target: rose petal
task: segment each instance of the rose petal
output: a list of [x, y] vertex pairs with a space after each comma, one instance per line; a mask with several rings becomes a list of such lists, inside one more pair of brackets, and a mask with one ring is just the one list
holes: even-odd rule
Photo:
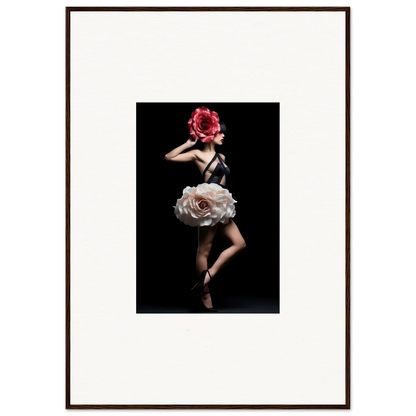
[[212, 226], [219, 222], [226, 224], [232, 218], [236, 215], [234, 202], [238, 202], [232, 198], [231, 194], [226, 188], [214, 183], [203, 183], [195, 187], [186, 187], [183, 192], [183, 197], [177, 201], [174, 211], [176, 216], [184, 223], [193, 226]]

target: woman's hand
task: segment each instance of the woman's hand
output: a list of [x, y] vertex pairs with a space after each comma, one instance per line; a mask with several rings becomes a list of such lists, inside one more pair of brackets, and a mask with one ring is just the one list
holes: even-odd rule
[[189, 147], [191, 147], [195, 145], [197, 141], [196, 139], [195, 141], [191, 135], [185, 144]]
[[181, 155], [180, 153], [185, 150], [195, 145], [196, 141], [191, 137], [190, 137], [187, 142], [172, 150], [172, 151], [165, 155], [165, 159], [167, 160], [183, 162], [191, 161], [195, 160], [195, 151], [198, 151], [196, 150], [192, 150], [186, 153]]

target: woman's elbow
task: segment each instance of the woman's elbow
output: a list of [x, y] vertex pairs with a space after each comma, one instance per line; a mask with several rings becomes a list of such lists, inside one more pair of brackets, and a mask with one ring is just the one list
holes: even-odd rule
[[170, 157], [167, 155], [163, 156], [165, 157], [165, 160], [170, 161]]

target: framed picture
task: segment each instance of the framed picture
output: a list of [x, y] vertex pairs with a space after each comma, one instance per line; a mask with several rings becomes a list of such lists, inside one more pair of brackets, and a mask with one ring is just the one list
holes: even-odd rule
[[350, 7], [67, 7], [66, 12], [66, 409], [222, 408], [307, 408], [350, 409]]
[[[158, 217], [158, 225], [151, 221], [137, 221], [138, 244], [144, 242], [137, 254], [136, 313], [199, 313], [207, 307], [215, 306], [219, 313], [279, 313], [279, 103], [267, 102], [138, 102], [136, 118], [137, 143], [141, 153], [149, 158], [149, 163], [137, 163], [136, 183], [141, 195], [147, 195], [153, 201], [152, 206], [137, 204], [137, 218]], [[162, 156], [186, 142], [190, 136], [188, 121], [195, 109], [208, 108], [207, 117], [214, 110], [227, 129], [219, 139], [206, 142], [198, 139], [180, 155], [199, 155], [195, 163], [179, 163], [174, 156], [168, 163], [164, 157], [160, 157], [161, 140], [147, 140], [155, 134], [154, 127], [160, 123], [160, 117], [177, 135], [186, 139], [167, 145]], [[224, 214], [235, 215], [231, 218], [216, 213], [224, 203], [217, 204], [209, 197], [208, 202], [215, 203], [210, 216], [203, 209], [200, 217], [198, 206], [190, 207], [195, 198], [201, 198], [199, 205], [206, 203], [203, 194], [210, 191], [204, 184], [200, 192], [198, 185], [211, 179], [220, 192], [217, 196], [223, 199], [225, 189], [230, 196], [224, 207]], [[163, 256], [165, 261], [157, 267], [161, 276], [167, 276], [172, 273], [172, 265], [179, 267], [182, 277], [162, 278], [163, 288], [160, 279], [149, 279], [146, 272], [150, 264], [158, 264], [160, 260], [160, 250], [154, 248], [169, 246]], [[199, 275], [206, 269], [210, 266], [208, 278], [213, 280], [209, 285], [210, 294], [200, 299], [189, 294]], [[259, 209], [259, 200], [251, 193], [267, 195], [267, 209], [277, 214], [270, 217], [264, 227], [260, 227], [258, 221], [253, 221], [253, 212]], [[252, 154], [252, 147], [240, 142], [251, 137], [254, 142], [259, 137], [269, 137], [268, 151], [258, 157]], [[160, 192], [153, 180], [149, 180], [149, 169], [162, 179], [165, 192]], [[254, 244], [247, 251], [243, 245], [264, 240], [265, 231], [267, 244]], [[223, 175], [214, 173], [222, 168], [222, 159], [229, 170]], [[257, 169], [266, 180], [261, 180], [251, 172]], [[267, 118], [268, 122], [260, 125], [254, 121]], [[225, 148], [233, 146], [233, 152], [225, 152]], [[254, 120], [249, 125], [241, 121], [248, 119]], [[208, 221], [210, 226], [198, 226]], [[238, 171], [245, 177], [240, 181]], [[182, 195], [186, 186], [191, 189]], [[263, 275], [262, 279], [254, 278], [259, 274]], [[261, 261], [266, 257], [271, 261]]]

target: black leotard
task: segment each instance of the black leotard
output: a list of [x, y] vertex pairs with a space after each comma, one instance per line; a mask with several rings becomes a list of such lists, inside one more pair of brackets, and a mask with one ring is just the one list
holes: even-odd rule
[[[230, 172], [229, 166], [226, 166], [220, 155], [216, 152], [214, 156], [203, 171], [202, 175], [206, 183], [215, 183], [224, 186], [227, 178]], [[217, 158], [217, 163], [213, 163]]]

